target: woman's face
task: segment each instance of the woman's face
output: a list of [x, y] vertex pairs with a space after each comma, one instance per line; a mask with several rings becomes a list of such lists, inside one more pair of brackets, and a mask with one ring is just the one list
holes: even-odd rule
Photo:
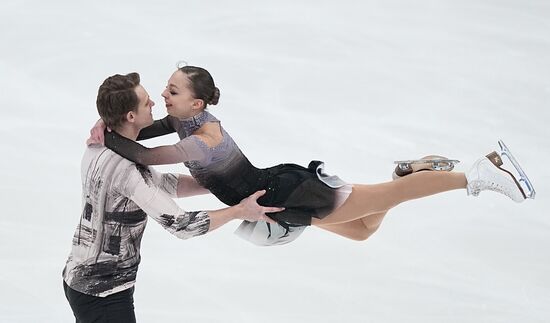
[[170, 115], [179, 118], [188, 118], [193, 116], [204, 109], [202, 100], [194, 98], [194, 95], [190, 88], [190, 84], [186, 75], [178, 70], [172, 74], [165, 89], [161, 94], [165, 101], [167, 112]]

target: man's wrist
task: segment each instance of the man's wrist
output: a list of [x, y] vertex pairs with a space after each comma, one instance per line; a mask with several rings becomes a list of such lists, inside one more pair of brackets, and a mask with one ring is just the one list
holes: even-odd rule
[[231, 209], [230, 216], [230, 220], [239, 219], [240, 219], [243, 217], [244, 213], [244, 207], [240, 204], [238, 204], [231, 207], [229, 208]]

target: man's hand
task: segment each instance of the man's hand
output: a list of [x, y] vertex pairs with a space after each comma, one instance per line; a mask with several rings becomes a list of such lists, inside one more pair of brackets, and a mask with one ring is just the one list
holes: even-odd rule
[[264, 195], [266, 193], [265, 189], [257, 192], [242, 200], [239, 204], [241, 211], [238, 215], [240, 219], [245, 220], [252, 222], [258, 221], [262, 220], [271, 223], [277, 222], [265, 215], [265, 213], [270, 213], [283, 211], [285, 209], [281, 207], [267, 207], [261, 206], [257, 203], [257, 199]]
[[90, 131], [90, 138], [87, 139], [86, 143], [88, 146], [96, 144], [104, 145], [104, 130], [107, 128], [109, 132], [111, 130], [106, 127], [106, 126], [103, 120], [99, 119]]

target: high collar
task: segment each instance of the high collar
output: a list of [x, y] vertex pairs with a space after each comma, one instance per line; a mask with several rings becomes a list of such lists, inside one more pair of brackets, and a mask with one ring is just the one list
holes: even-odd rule
[[219, 121], [215, 117], [205, 110], [196, 115], [192, 117], [184, 119], [180, 119], [181, 124], [182, 128], [187, 135], [188, 136], [192, 134], [203, 125], [208, 122], [215, 121]]

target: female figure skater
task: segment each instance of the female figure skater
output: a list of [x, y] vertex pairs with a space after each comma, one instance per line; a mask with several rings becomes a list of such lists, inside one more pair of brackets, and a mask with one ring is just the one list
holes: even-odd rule
[[516, 202], [522, 202], [527, 196], [512, 174], [501, 168], [502, 163], [497, 153], [479, 159], [467, 173], [438, 171], [416, 172], [389, 182], [377, 184], [347, 184], [337, 177], [323, 174], [323, 162], [312, 161], [307, 168], [293, 164], [283, 164], [261, 170], [253, 166], [221, 125], [220, 121], [206, 110], [207, 105], [216, 105], [221, 94], [209, 72], [200, 67], [184, 66], [173, 72], [162, 95], [165, 100], [168, 116], [141, 131], [137, 140], [150, 138], [170, 133], [177, 132], [181, 140], [176, 144], [151, 148], [147, 148], [114, 132], [102, 131], [106, 128], [100, 120], [92, 130], [92, 140], [101, 141], [104, 132], [106, 146], [128, 159], [146, 165], [173, 164], [183, 162], [198, 183], [212, 192], [219, 200], [228, 205], [238, 204], [242, 199], [257, 191], [265, 189], [267, 193], [258, 200], [259, 205], [285, 207], [285, 211], [268, 215], [280, 225], [261, 222], [243, 222], [236, 232], [242, 237], [260, 245], [282, 244], [294, 240], [307, 226], [312, 225], [354, 240], [365, 240], [377, 230], [387, 212], [402, 202], [456, 189], [467, 189], [468, 195], [475, 195], [484, 190], [492, 190], [504, 194]]

